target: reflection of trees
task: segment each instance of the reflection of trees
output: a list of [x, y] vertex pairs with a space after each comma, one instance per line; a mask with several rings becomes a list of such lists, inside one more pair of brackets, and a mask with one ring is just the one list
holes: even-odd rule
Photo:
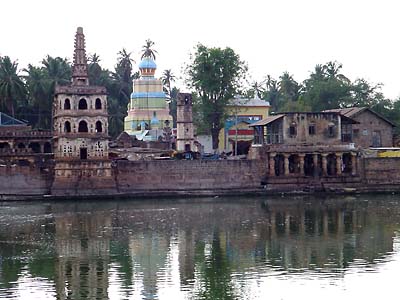
[[199, 251], [196, 256], [196, 264], [199, 270], [199, 279], [201, 282], [201, 290], [198, 298], [203, 299], [237, 299], [234, 294], [231, 277], [232, 271], [231, 263], [226, 254], [226, 250], [221, 241], [221, 233], [217, 229], [213, 234], [213, 238], [209, 255], [204, 256], [204, 247], [198, 247]]

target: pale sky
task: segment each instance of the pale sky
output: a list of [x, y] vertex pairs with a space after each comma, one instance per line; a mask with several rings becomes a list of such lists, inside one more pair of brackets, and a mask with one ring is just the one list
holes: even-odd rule
[[47, 55], [66, 57], [72, 60], [74, 36], [78, 25], [83, 27], [86, 39], [86, 49], [88, 53], [98, 53], [102, 66], [112, 69], [116, 62], [117, 52], [125, 47], [136, 61], [140, 62], [140, 51], [145, 40], [149, 38], [156, 43], [154, 48], [158, 51], [157, 61], [158, 69], [156, 75], [160, 77], [163, 70], [170, 69], [177, 75], [182, 75], [182, 68], [189, 60], [189, 54], [199, 42], [212, 47], [231, 47], [248, 65], [251, 78], [260, 82], [268, 73], [277, 79], [284, 71], [288, 71], [299, 83], [307, 78], [316, 65], [335, 60], [343, 64], [342, 72], [352, 80], [363, 77], [372, 83], [384, 83], [383, 91], [386, 97], [393, 99], [400, 96], [399, 72], [400, 68], [400, 40], [399, 36], [400, 22], [400, 2], [396, 0], [285, 0], [203, 0], [199, 1], [181, 0], [140, 0], [114, 0], [110, 1], [78, 0], [59, 1], [55, 0], [1, 0], [0, 5], [0, 55], [7, 55], [18, 61], [22, 69], [29, 63], [36, 65]]

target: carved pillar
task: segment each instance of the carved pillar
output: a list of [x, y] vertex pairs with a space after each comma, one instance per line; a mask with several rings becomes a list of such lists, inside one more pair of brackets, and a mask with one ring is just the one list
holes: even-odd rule
[[276, 153], [270, 153], [269, 156], [269, 175], [271, 176], [275, 176], [275, 159]]
[[318, 154], [314, 153], [313, 156], [313, 161], [314, 169], [313, 171], [314, 177], [318, 177], [319, 175], [319, 171], [318, 158]]
[[289, 175], [289, 154], [284, 154], [284, 174], [285, 176]]
[[357, 173], [357, 153], [355, 153], [351, 152], [351, 175], [356, 175]]
[[341, 175], [342, 173], [342, 154], [340, 153], [335, 153], [336, 157], [336, 173], [337, 175]]
[[305, 154], [299, 154], [300, 164], [300, 169], [299, 173], [302, 175], [305, 175], [304, 168], [304, 164]]
[[328, 154], [323, 153], [322, 156], [322, 172], [323, 176], [326, 176], [327, 174], [327, 158]]

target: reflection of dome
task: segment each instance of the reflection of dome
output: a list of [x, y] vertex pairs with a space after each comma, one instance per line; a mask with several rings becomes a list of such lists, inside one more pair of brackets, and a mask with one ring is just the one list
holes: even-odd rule
[[149, 57], [145, 57], [139, 64], [139, 69], [146, 69], [144, 68], [151, 69], [155, 69], [157, 68], [156, 64], [153, 59], [152, 59]]
[[157, 117], [153, 117], [151, 120], [150, 124], [153, 125], [158, 125], [160, 123]]

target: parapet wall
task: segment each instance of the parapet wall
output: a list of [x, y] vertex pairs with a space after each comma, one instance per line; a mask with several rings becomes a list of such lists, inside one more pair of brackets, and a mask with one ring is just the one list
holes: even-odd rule
[[265, 172], [263, 165], [260, 161], [254, 160], [221, 160], [217, 161], [199, 160], [170, 160], [166, 161], [119, 161], [115, 170], [116, 174], [117, 189], [121, 193], [130, 193], [140, 191], [174, 191], [197, 191], [201, 190], [205, 191], [226, 190], [242, 190], [257, 189], [261, 187], [261, 179]]

